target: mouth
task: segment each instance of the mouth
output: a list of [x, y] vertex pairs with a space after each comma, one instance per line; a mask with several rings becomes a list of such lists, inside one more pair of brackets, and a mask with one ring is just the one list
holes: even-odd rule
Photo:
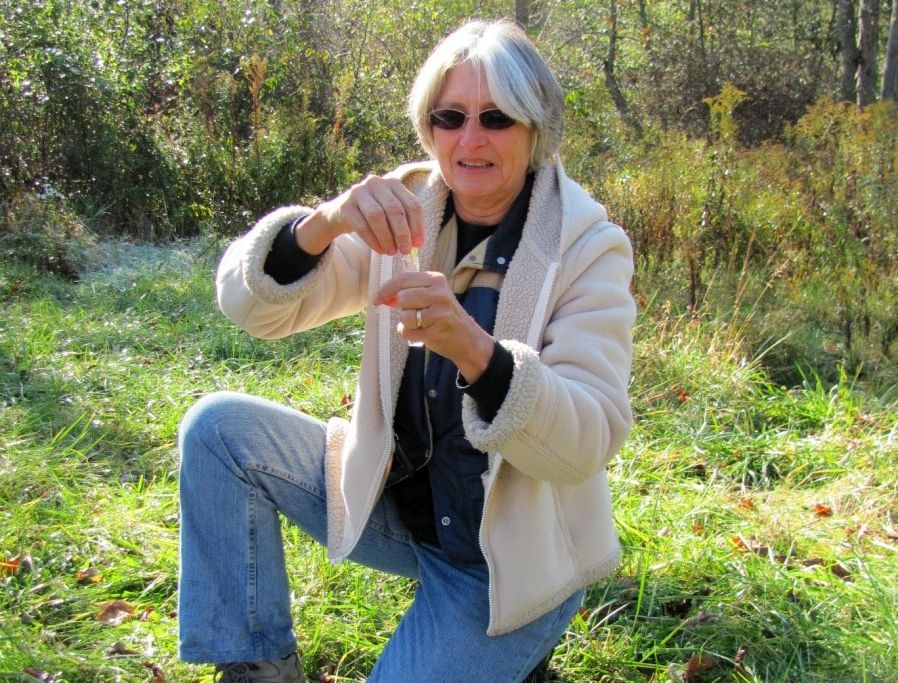
[[462, 168], [469, 169], [482, 169], [487, 168], [493, 166], [492, 162], [484, 161], [459, 161], [458, 163]]

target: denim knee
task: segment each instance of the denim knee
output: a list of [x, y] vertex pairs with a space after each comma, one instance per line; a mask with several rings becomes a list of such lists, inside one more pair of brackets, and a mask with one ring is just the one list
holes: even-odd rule
[[183, 470], [186, 457], [195, 457], [197, 449], [190, 447], [204, 440], [204, 435], [211, 433], [218, 433], [231, 422], [231, 418], [245, 397], [238, 393], [227, 391], [219, 391], [203, 396], [184, 414], [179, 427], [178, 440], [181, 470]]

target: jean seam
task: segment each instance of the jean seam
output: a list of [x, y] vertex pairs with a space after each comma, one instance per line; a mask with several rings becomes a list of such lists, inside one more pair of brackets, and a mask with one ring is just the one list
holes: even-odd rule
[[[302, 489], [311, 494], [319, 497], [322, 501], [326, 501], [326, 494], [317, 487], [279, 468], [268, 465], [253, 463], [236, 462], [246, 472], [252, 471], [274, 476]], [[379, 522], [369, 519], [367, 526], [374, 531], [385, 537], [398, 542], [411, 543], [412, 539], [410, 532], [396, 532], [390, 527]]]
[[244, 472], [257, 472], [276, 477], [286, 482], [318, 497], [324, 502], [326, 499], [326, 493], [318, 488], [282, 469], [268, 465], [253, 463], [246, 463], [235, 461]]
[[252, 636], [253, 650], [257, 648], [256, 635], [259, 629], [257, 610], [257, 587], [256, 564], [257, 560], [256, 525], [256, 499], [255, 494], [251, 489], [247, 490], [248, 499], [247, 507], [249, 520], [247, 538], [247, 616]]

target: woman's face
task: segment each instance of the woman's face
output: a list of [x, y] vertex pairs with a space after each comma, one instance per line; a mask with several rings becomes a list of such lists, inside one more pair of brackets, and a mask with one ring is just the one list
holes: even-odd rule
[[436, 158], [443, 176], [452, 191], [456, 208], [462, 219], [477, 223], [498, 223], [523, 187], [528, 169], [532, 133], [528, 127], [519, 123], [502, 130], [485, 129], [478, 120], [479, 112], [497, 108], [488, 89], [485, 73], [469, 64], [462, 64], [449, 72], [434, 109], [454, 109], [469, 115], [463, 126], [455, 131], [434, 127], [432, 132]]

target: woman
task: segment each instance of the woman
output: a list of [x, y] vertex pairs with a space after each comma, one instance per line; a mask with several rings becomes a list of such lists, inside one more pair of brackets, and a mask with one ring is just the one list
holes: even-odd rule
[[[331, 561], [347, 559], [419, 581], [415, 599], [367, 679], [372, 682], [520, 681], [549, 653], [580, 604], [584, 587], [615, 569], [619, 556], [605, 467], [630, 430], [631, 417], [627, 395], [634, 304], [628, 291], [633, 262], [628, 239], [584, 190], [565, 176], [557, 159], [564, 110], [562, 90], [526, 35], [512, 24], [471, 22], [444, 39], [423, 65], [410, 94], [410, 115], [430, 162], [409, 164], [383, 177], [370, 177], [318, 208], [290, 207], [274, 211], [228, 248], [217, 273], [218, 302], [227, 315], [254, 336], [276, 339], [366, 309], [365, 343], [351, 422], [335, 419], [326, 424], [275, 403], [226, 392], [204, 398], [186, 415], [181, 434], [182, 568], [180, 583], [181, 656], [189, 662], [215, 662], [222, 681], [302, 681], [292, 626], [278, 517], [279, 511], [328, 548]], [[419, 246], [420, 271], [409, 267], [409, 254]]]

